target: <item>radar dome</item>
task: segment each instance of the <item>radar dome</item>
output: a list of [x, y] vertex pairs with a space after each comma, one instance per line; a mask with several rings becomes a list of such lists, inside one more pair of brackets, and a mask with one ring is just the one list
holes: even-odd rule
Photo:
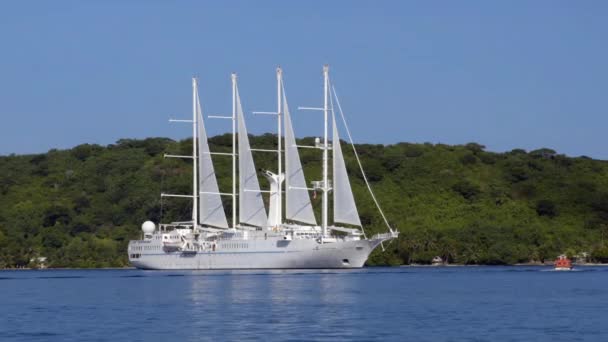
[[142, 225], [141, 227], [143, 232], [146, 234], [152, 234], [155, 230], [156, 226], [155, 225], [152, 221], [145, 221]]

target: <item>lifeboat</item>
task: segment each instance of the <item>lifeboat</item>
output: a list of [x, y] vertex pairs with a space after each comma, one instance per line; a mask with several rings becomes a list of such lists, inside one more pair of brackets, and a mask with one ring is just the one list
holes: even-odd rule
[[566, 255], [561, 255], [555, 260], [554, 265], [554, 269], [558, 271], [567, 271], [572, 270], [572, 263], [570, 259], [568, 259]]

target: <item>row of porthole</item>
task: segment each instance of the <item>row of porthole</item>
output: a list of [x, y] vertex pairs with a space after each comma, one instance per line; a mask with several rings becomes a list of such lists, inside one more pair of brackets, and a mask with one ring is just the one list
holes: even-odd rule
[[222, 249], [223, 248], [231, 249], [242, 248], [249, 248], [247, 243], [225, 243], [221, 244]]
[[136, 247], [132, 247], [132, 250], [142, 251], [145, 250], [160, 250], [160, 246], [134, 246]]

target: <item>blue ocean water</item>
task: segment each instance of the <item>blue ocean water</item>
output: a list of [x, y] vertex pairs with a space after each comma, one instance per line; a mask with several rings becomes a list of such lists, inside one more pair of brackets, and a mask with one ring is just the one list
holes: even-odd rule
[[225, 340], [344, 341], [608, 341], [608, 267], [580, 267], [575, 272], [556, 272], [546, 267], [402, 267], [336, 271], [170, 271], [100, 270], [0, 271], [0, 341], [221, 341]]

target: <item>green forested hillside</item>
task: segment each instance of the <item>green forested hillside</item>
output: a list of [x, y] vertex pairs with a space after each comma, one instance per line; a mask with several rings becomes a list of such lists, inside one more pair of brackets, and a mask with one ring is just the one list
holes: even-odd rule
[[[545, 149], [528, 152], [519, 149], [504, 153], [485, 152], [483, 146], [473, 143], [462, 146], [399, 143], [394, 145], [357, 145], [370, 181], [392, 225], [402, 232], [399, 240], [390, 244], [385, 253], [375, 252], [370, 259], [369, 264], [428, 263], [436, 254], [448, 258], [450, 262], [473, 264], [505, 264], [552, 259], [559, 253], [590, 252], [594, 261], [608, 262], [608, 162], [582, 157], [570, 158]], [[124, 139], [106, 147], [86, 144], [67, 150], [52, 150], [45, 154], [0, 157], [0, 267], [25, 267], [34, 256], [47, 256], [51, 267], [103, 267], [127, 265], [126, 246], [129, 239], [138, 237], [140, 224], [148, 218], [154, 221], [187, 220], [190, 214], [189, 199], [160, 199], [160, 192], [187, 193], [191, 191], [190, 161], [163, 158], [163, 153], [190, 154], [191, 139], [177, 142], [163, 137], [141, 140]], [[368, 194], [350, 148], [343, 146], [362, 221], [368, 234], [385, 230], [383, 223]], [[320, 180], [320, 152], [304, 148], [300, 153], [308, 180]], [[222, 191], [230, 192], [230, 159], [220, 156], [214, 159]], [[211, 150], [230, 151], [231, 136], [223, 135], [210, 140]], [[267, 153], [255, 153], [258, 168], [274, 169], [274, 155]], [[273, 135], [252, 137], [252, 146], [271, 149], [276, 142]], [[319, 195], [313, 202], [318, 214], [321, 205]], [[300, 142], [312, 146], [312, 137]], [[226, 199], [226, 209], [230, 211], [230, 200]], [[261, 185], [268, 184], [260, 177]]]

